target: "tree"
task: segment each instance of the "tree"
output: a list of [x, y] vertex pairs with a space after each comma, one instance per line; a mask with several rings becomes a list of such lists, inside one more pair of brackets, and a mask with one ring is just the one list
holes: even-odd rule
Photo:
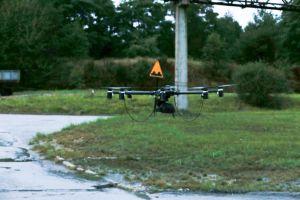
[[243, 63], [254, 61], [260, 61], [260, 60], [272, 63], [275, 61], [276, 55], [278, 48], [278, 39], [279, 33], [278, 22], [276, 18], [270, 13], [264, 11], [260, 11], [259, 14], [254, 17], [254, 23], [249, 23], [242, 34], [237, 46], [240, 52], [239, 58], [238, 60]]
[[157, 39], [157, 43], [161, 56], [172, 57], [176, 56], [175, 55], [175, 23], [172, 19], [173, 15], [174, 17], [174, 12], [172, 4], [164, 4], [164, 7], [166, 15], [165, 20], [164, 20], [160, 23], [160, 27]]
[[237, 50], [235, 46], [232, 44], [235, 44], [238, 39], [239, 39], [242, 32], [242, 29], [238, 22], [233, 19], [232, 16], [228, 15], [224, 15], [226, 16], [217, 19], [216, 25], [215, 32], [219, 34], [221, 39], [223, 40], [224, 46], [224, 56], [228, 58], [229, 59], [235, 59], [236, 54]]
[[231, 58], [234, 53], [233, 45], [238, 38], [239, 38], [242, 31], [240, 26], [231, 16], [227, 15], [224, 17], [218, 18], [218, 14], [214, 12], [211, 6], [195, 5], [189, 7], [187, 14], [188, 16], [188, 37], [189, 55], [194, 58], [199, 58], [203, 57], [202, 53], [204, 53], [203, 48], [206, 45], [208, 37], [213, 33], [217, 33], [223, 41], [225, 46], [227, 49], [226, 55], [227, 53]]
[[188, 50], [189, 56], [193, 57], [194, 58], [201, 58], [202, 54], [202, 49], [204, 46], [206, 41], [209, 34], [214, 30], [215, 24], [211, 24], [216, 21], [215, 20], [217, 16], [210, 8], [210, 7], [199, 5], [192, 5], [194, 6], [190, 6], [187, 12], [187, 19], [188, 19], [187, 23], [188, 27]]
[[128, 48], [126, 50], [126, 56], [131, 57], [141, 56], [145, 57], [150, 56], [159, 56], [159, 51], [157, 43], [157, 36], [148, 37], [142, 40], [140, 38], [139, 33], [133, 33], [134, 35], [133, 39], [130, 43]]
[[[281, 42], [282, 40], [281, 47], [281, 58], [287, 58], [290, 62], [295, 63], [300, 63], [300, 17], [299, 13], [289, 12], [284, 12], [282, 17], [282, 21], [281, 25], [282, 29], [282, 35]], [[294, 0], [294, 3], [298, 5], [300, 4], [300, 0]]]
[[203, 59], [209, 61], [213, 61], [217, 62], [225, 59], [226, 58], [225, 54], [225, 50], [224, 48], [225, 46], [223, 41], [218, 33], [213, 33], [209, 35], [205, 45], [203, 48]]
[[89, 41], [90, 46], [89, 51], [89, 55], [95, 58], [101, 58], [111, 56], [114, 54], [114, 50], [118, 44], [116, 43], [117, 39], [115, 35], [116, 31], [115, 23], [114, 18], [116, 14], [114, 5], [112, 0], [54, 0], [53, 5], [63, 13], [65, 19], [66, 19], [65, 23], [68, 24], [74, 21], [78, 21], [83, 29], [87, 34]]
[[59, 59], [69, 57], [83, 57], [87, 55], [88, 42], [85, 34], [76, 21], [72, 22], [67, 25], [63, 23], [64, 19], [63, 15], [50, 4], [37, 0], [12, 0], [10, 1], [5, 1], [1, 4], [0, 11], [0, 69], [20, 69], [22, 73], [22, 77], [21, 82], [23, 86], [36, 88], [43, 87], [52, 76], [54, 66], [58, 63]]
[[228, 58], [226, 54], [225, 48], [225, 44], [218, 33], [213, 33], [209, 35], [205, 45], [203, 48], [203, 53], [202, 57], [204, 61], [205, 73], [212, 78], [216, 79], [216, 77], [223, 78], [228, 77], [228, 74], [229, 70], [227, 64]]
[[[155, 1], [149, 0], [142, 1], [138, 0], [130, 0], [126, 1], [122, 1], [117, 10], [117, 35], [120, 42], [118, 50], [122, 49], [122, 51], [117, 52], [123, 56], [144, 56], [146, 50], [147, 56], [157, 56], [158, 43], [157, 39], [165, 23], [165, 17], [167, 13], [167, 9], [164, 4]], [[147, 45], [152, 47], [149, 49], [141, 50], [145, 41], [149, 44]], [[133, 50], [135, 51], [136, 55], [133, 54]]]

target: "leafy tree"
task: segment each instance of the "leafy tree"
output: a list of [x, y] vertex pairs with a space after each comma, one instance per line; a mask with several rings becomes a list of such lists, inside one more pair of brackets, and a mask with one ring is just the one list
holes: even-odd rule
[[278, 38], [279, 32], [277, 19], [270, 13], [262, 11], [254, 17], [254, 23], [249, 23], [245, 29], [244, 33], [242, 33], [238, 45], [240, 52], [239, 61], [243, 62], [256, 61], [262, 60], [271, 63], [275, 61], [276, 54], [278, 49]]
[[224, 48], [225, 46], [223, 41], [218, 33], [213, 33], [209, 35], [205, 45], [203, 48], [203, 56], [204, 60], [215, 61], [217, 62], [226, 58], [225, 55], [225, 50]]
[[126, 50], [126, 55], [129, 57], [143, 56], [145, 57], [150, 55], [153, 56], [157, 56], [159, 55], [159, 51], [157, 43], [157, 37], [155, 36], [149, 37], [142, 40], [140, 40], [139, 33], [134, 33], [134, 39], [130, 42], [129, 46]]
[[[151, 47], [157, 45], [157, 38], [159, 34], [166, 15], [166, 9], [163, 4], [155, 1], [149, 0], [139, 1], [141, 0], [129, 0], [125, 1], [122, 1], [117, 10], [117, 34], [119, 38], [120, 44], [119, 49], [123, 49], [123, 51], [117, 53], [121, 53], [124, 56], [142, 56], [145, 52], [140, 50], [146, 40]], [[150, 48], [155, 51], [146, 50], [149, 56], [157, 56], [157, 47], [155, 48]], [[131, 54], [134, 52], [131, 50], [137, 50], [135, 55]]]
[[240, 37], [241, 33], [242, 33], [242, 29], [238, 22], [233, 19], [232, 16], [228, 15], [225, 16], [221, 18], [218, 18], [216, 25], [215, 32], [219, 34], [224, 43], [224, 49], [226, 49], [226, 51], [224, 51], [224, 56], [225, 56], [230, 59], [235, 59], [235, 57], [237, 50], [235, 46], [232, 44], [235, 44]]
[[[166, 19], [161, 22], [159, 31], [157, 39], [157, 44], [161, 55], [160, 56], [174, 57], [175, 53], [175, 25], [174, 21]], [[165, 10], [166, 8], [166, 17], [170, 17], [174, 16], [174, 14], [172, 6], [169, 5], [171, 4], [165, 4], [164, 7]]]
[[46, 84], [53, 74], [53, 70], [60, 58], [71, 57], [83, 57], [87, 55], [88, 42], [85, 34], [76, 21], [67, 25], [63, 24], [64, 16], [49, 3], [42, 2], [38, 0], [12, 0], [10, 1], [3, 1], [0, 8], [0, 69], [21, 69], [22, 73], [22, 80], [23, 86], [32, 87], [41, 87]]
[[[299, 13], [293, 12], [285, 12], [283, 13], [282, 22], [282, 35], [281, 42], [282, 40], [281, 48], [281, 52], [284, 54], [280, 56], [284, 57], [282, 58], [287, 58], [290, 62], [295, 63], [300, 63], [300, 17]], [[300, 5], [300, 0], [294, 0], [294, 4]]]
[[[212, 14], [212, 10], [208, 7], [204, 7], [200, 5], [193, 5], [188, 8], [187, 15], [188, 23], [187, 21], [188, 31], [188, 45], [189, 49], [188, 50], [189, 56], [193, 57], [194, 58], [201, 58], [202, 54], [202, 49], [204, 46], [208, 35], [212, 32], [211, 27], [209, 23], [215, 20], [211, 18], [216, 18], [217, 15]], [[210, 13], [207, 16], [206, 13]]]
[[207, 42], [208, 37], [213, 33], [217, 33], [223, 41], [226, 48], [227, 49], [226, 54], [232, 58], [235, 52], [233, 45], [240, 36], [242, 30], [238, 22], [234, 21], [232, 17], [228, 15], [224, 17], [218, 18], [218, 14], [214, 12], [210, 6], [193, 5], [188, 8], [188, 37], [189, 55], [195, 58], [200, 58], [205, 55], [201, 55], [205, 52], [203, 49]]
[[225, 42], [223, 41], [218, 33], [213, 33], [209, 35], [205, 45], [203, 48], [203, 55], [204, 65], [205, 73], [212, 78], [217, 79], [215, 78], [219, 77], [218, 79], [226, 77], [228, 77], [229, 70], [227, 65], [228, 59], [225, 48]]
[[114, 52], [114, 48], [116, 48], [118, 44], [116, 43], [115, 30], [114, 18], [116, 14], [114, 5], [112, 0], [54, 0], [53, 2], [54, 6], [62, 12], [65, 18], [67, 24], [74, 21], [78, 21], [84, 29], [87, 34], [89, 41], [90, 46], [89, 51], [89, 55], [95, 58], [100, 58], [110, 56], [112, 56]]

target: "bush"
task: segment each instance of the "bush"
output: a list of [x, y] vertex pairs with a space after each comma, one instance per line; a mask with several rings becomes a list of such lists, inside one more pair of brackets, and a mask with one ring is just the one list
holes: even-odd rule
[[[68, 89], [81, 88], [85, 88], [84, 77], [84, 69], [83, 69], [80, 64], [82, 64], [76, 60], [72, 61], [69, 61], [65, 59], [59, 61], [58, 63], [53, 66], [52, 70], [48, 73], [48, 77], [44, 81], [43, 88], [48, 89]], [[74, 61], [78, 62], [77, 66], [73, 64]]]
[[[110, 58], [98, 60], [86, 59], [82, 60], [72, 59], [68, 59], [60, 60], [60, 62], [54, 66], [45, 83], [44, 86], [49, 89], [62, 89], [85, 88], [101, 88], [109, 86], [127, 86], [136, 87], [136, 89], [154, 89], [156, 86], [156, 79], [149, 77], [149, 74], [153, 64], [156, 59], [152, 58], [146, 58], [139, 57], [131, 59], [129, 58], [118, 59], [114, 58]], [[201, 84], [209, 84], [213, 85], [219, 83], [227, 83], [231, 77], [230, 75], [235, 66], [231, 63], [219, 63], [219, 65], [214, 65], [215, 63], [210, 64], [210, 62], [202, 62], [195, 60], [189, 60], [189, 85], [197, 86]], [[165, 57], [159, 58], [159, 59], [164, 75], [164, 79], [158, 79], [159, 86], [167, 85], [171, 85], [174, 83], [175, 65], [174, 59], [169, 59]]]
[[300, 66], [295, 66], [292, 68], [293, 78], [292, 76], [293, 87], [294, 91], [299, 92], [300, 92]]
[[[98, 88], [110, 86], [133, 86], [139, 88], [148, 88], [155, 87], [156, 83], [155, 79], [149, 77], [149, 73], [153, 64], [153, 60], [141, 59], [132, 59], [134, 60], [126, 59], [119, 60], [111, 59], [104, 59], [100, 61], [87, 60], [78, 67], [83, 69], [83, 78], [84, 86], [90, 88]], [[169, 84], [173, 82], [173, 74], [172, 76], [173, 65], [165, 59], [161, 59], [161, 64], [164, 69], [164, 74], [165, 78], [160, 80], [159, 83], [160, 85]], [[76, 66], [76, 63], [73, 64]]]
[[210, 80], [214, 80], [220, 82], [228, 82], [229, 78], [230, 80], [231, 72], [230, 63], [225, 61], [217, 61], [219, 62], [211, 61], [206, 61], [203, 63], [204, 73]]
[[240, 99], [249, 104], [260, 107], [265, 107], [280, 108], [283, 104], [282, 105], [283, 100], [277, 95], [288, 91], [288, 83], [286, 78], [283, 72], [277, 69], [271, 67], [264, 63], [260, 62], [255, 63], [249, 63], [243, 66], [239, 67], [233, 76], [233, 80], [237, 85], [237, 92]]

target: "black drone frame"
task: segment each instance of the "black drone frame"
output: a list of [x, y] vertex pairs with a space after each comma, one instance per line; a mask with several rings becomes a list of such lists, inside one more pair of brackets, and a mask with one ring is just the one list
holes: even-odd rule
[[200, 97], [204, 100], [208, 99], [209, 97], [209, 93], [216, 93], [219, 97], [223, 97], [224, 95], [224, 88], [234, 86], [232, 85], [223, 85], [215, 88], [203, 87], [196, 87], [190, 88], [186, 91], [181, 91], [174, 88], [176, 87], [169, 86], [165, 86], [159, 89], [150, 91], [137, 91], [130, 89], [132, 88], [124, 87], [112, 87], [108, 88], [107, 93], [107, 98], [111, 100], [116, 93], [119, 97], [119, 100], [124, 101], [125, 104], [126, 98], [132, 99], [134, 95], [148, 95], [153, 96], [155, 97], [154, 102], [154, 108], [153, 113], [159, 112], [168, 114], [172, 114], [174, 116], [176, 110], [173, 104], [169, 102], [169, 99], [174, 96], [185, 95], [200, 95]]

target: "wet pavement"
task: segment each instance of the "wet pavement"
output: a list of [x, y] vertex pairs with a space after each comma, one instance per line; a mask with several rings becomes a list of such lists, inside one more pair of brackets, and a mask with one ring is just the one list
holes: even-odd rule
[[82, 200], [86, 199], [91, 200], [107, 199], [109, 200], [120, 199], [124, 200], [145, 199], [162, 199], [209, 200], [227, 200], [231, 199], [240, 200], [253, 200], [260, 199], [267, 200], [272, 199], [289, 200], [300, 199], [300, 194], [296, 193], [292, 194], [288, 193], [254, 193], [242, 195], [191, 193], [167, 193], [139, 195], [115, 188], [100, 190], [95, 190], [93, 186], [101, 182], [83, 180], [75, 177], [70, 171], [59, 165], [55, 165], [51, 162], [41, 159], [34, 153], [29, 150], [29, 140], [39, 132], [48, 133], [58, 131], [69, 125], [92, 121], [106, 117], [83, 116], [49, 116], [43, 115], [39, 116], [35, 115], [0, 115], [0, 200], [22, 200], [26, 199], [35, 200], [65, 200], [69, 199], [76, 200]]

